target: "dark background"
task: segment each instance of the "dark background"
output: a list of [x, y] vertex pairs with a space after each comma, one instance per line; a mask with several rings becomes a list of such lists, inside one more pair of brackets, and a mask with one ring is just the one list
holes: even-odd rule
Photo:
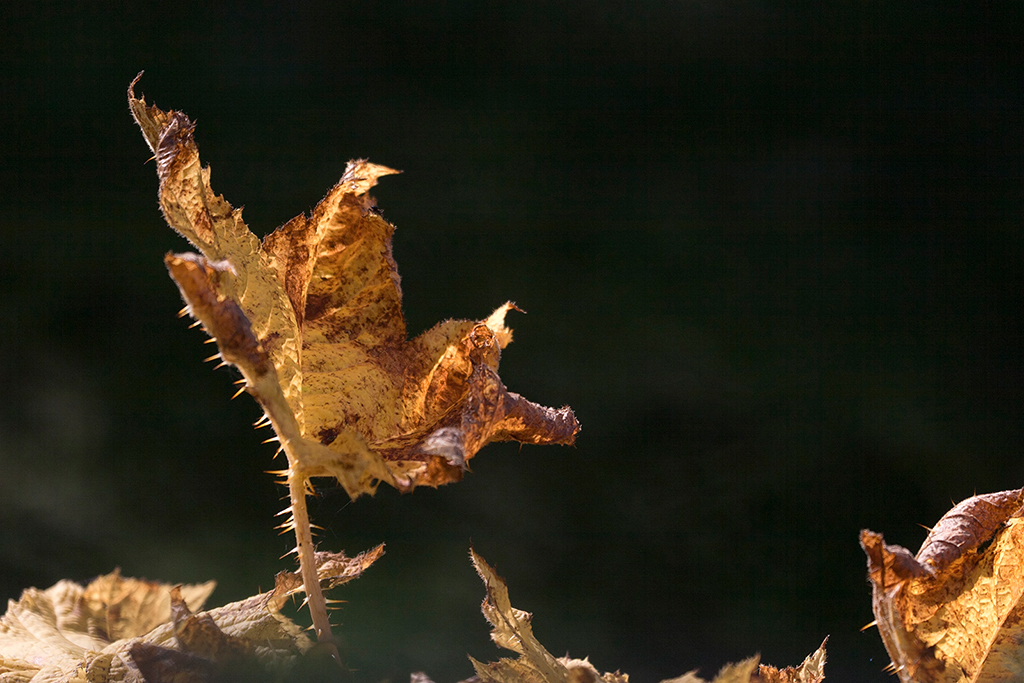
[[403, 680], [417, 669], [444, 683], [471, 675], [465, 652], [485, 661], [498, 657], [478, 608], [484, 592], [465, 555], [471, 543], [508, 579], [514, 605], [535, 612], [535, 631], [546, 646], [652, 683], [700, 666], [702, 674], [759, 651], [772, 664], [797, 664], [829, 634], [829, 681], [883, 681], [887, 659], [876, 632], [857, 630], [873, 618], [857, 531], [869, 527], [914, 549], [953, 500], [1021, 485], [1022, 108], [1020, 3], [519, 2], [306, 4], [29, 3], [3, 8], [0, 211], [0, 583], [4, 595], [110, 571], [174, 582], [218, 579], [215, 605], [268, 588], [290, 542], [270, 530], [283, 493], [267, 474], [273, 450], [251, 426], [259, 411], [248, 397], [229, 403], [234, 372], [200, 363], [211, 349], [175, 315], [181, 304], [160, 257], [188, 246], [165, 226], [157, 207], [155, 167], [126, 107], [125, 88], [140, 69], [147, 101], [189, 113], [214, 184], [261, 235], [314, 205], [356, 156], [405, 170], [376, 189], [379, 204], [398, 227], [395, 243], [411, 334], [447, 317], [479, 318], [510, 298], [530, 313], [510, 317], [517, 336], [501, 363], [505, 383], [537, 402], [573, 406], [584, 427], [576, 448], [489, 446], [462, 484], [402, 496], [389, 489], [350, 505], [342, 491], [324, 485], [312, 505], [324, 548], [354, 553], [385, 541], [389, 552], [364, 578], [336, 592], [349, 602], [336, 618], [358, 681]]

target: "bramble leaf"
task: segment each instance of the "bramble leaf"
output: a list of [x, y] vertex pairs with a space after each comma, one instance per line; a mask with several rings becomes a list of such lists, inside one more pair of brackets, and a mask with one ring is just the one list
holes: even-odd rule
[[[183, 587], [124, 577], [116, 571], [82, 586], [66, 579], [45, 590], [27, 588], [18, 601], [10, 601], [6, 612], [0, 619], [0, 680], [39, 683], [158, 683], [169, 680], [202, 682], [222, 680], [224, 672], [248, 672], [260, 680], [285, 674], [313, 645], [302, 629], [279, 612], [290, 593], [277, 589], [206, 611], [198, 611], [214, 589], [214, 582]], [[383, 553], [380, 547], [349, 560], [341, 556], [323, 557], [318, 565], [323, 581], [342, 583], [355, 578]]]
[[1020, 680], [1024, 675], [1024, 525], [1024, 489], [972, 496], [953, 507], [932, 529], [916, 556], [900, 546], [886, 544], [881, 534], [866, 530], [861, 532], [861, 544], [868, 558], [868, 572], [873, 591], [873, 609], [882, 639], [891, 658], [891, 667], [904, 683], [947, 683]]
[[[628, 683], [628, 675], [618, 672], [601, 674], [587, 659], [573, 659], [568, 656], [557, 658], [550, 654], [532, 634], [532, 614], [512, 607], [505, 582], [484, 559], [471, 549], [471, 559], [486, 588], [486, 596], [481, 608], [485, 617], [492, 626], [491, 639], [499, 646], [519, 654], [518, 659], [503, 658], [494, 663], [482, 663], [470, 657], [478, 678], [484, 683]], [[741, 662], [725, 665], [711, 683], [819, 683], [824, 679], [825, 647], [824, 643], [798, 667], [789, 667], [782, 670], [759, 663], [760, 657], [756, 655]], [[678, 677], [661, 683], [708, 683], [693, 671]]]
[[[445, 321], [412, 340], [408, 340], [402, 310], [400, 280], [390, 248], [394, 227], [382, 217], [369, 193], [380, 177], [397, 171], [364, 161], [351, 161], [341, 180], [308, 215], [298, 215], [260, 241], [245, 225], [240, 214], [210, 188], [210, 170], [201, 166], [193, 135], [195, 125], [182, 113], [150, 107], [130, 89], [129, 105], [157, 159], [160, 204], [168, 223], [200, 249], [204, 259], [193, 256], [168, 257], [168, 266], [190, 307], [221, 347], [223, 359], [239, 367], [249, 359], [232, 352], [232, 336], [247, 336], [246, 349], [260, 349], [273, 368], [259, 368], [259, 376], [273, 370], [302, 438], [339, 454], [337, 464], [324, 452], [307, 467], [309, 476], [337, 476], [352, 497], [371, 491], [380, 479], [407, 491], [420, 485], [435, 486], [461, 479], [467, 462], [490, 441], [512, 440], [538, 444], [571, 444], [580, 428], [569, 408], [547, 409], [508, 391], [496, 373], [502, 349], [512, 340], [504, 316], [516, 306], [507, 302], [482, 321]], [[182, 273], [180, 259], [209, 276], [204, 278]], [[221, 310], [202, 315], [203, 301], [218, 302]]]
[[384, 220], [369, 192], [380, 177], [397, 171], [362, 160], [350, 162], [342, 178], [309, 215], [298, 215], [260, 241], [243, 222], [240, 212], [211, 190], [209, 168], [201, 165], [193, 135], [195, 126], [182, 112], [165, 112], [133, 94], [141, 72], [127, 90], [130, 109], [156, 159], [160, 202], [167, 223], [196, 246], [203, 254], [166, 255], [165, 262], [191, 313], [218, 344], [221, 361], [235, 366], [243, 375], [243, 387], [260, 403], [289, 462], [279, 473], [289, 489], [290, 504], [284, 528], [295, 530], [300, 569], [318, 639], [331, 641], [324, 599], [316, 576], [312, 536], [304, 499], [312, 477], [334, 477], [352, 498], [374, 491], [381, 480], [404, 491], [459, 481], [476, 452], [489, 442], [511, 440], [536, 444], [572, 444], [580, 428], [570, 408], [548, 409], [507, 390], [497, 373], [501, 351], [513, 338], [503, 319], [516, 306], [508, 302], [481, 321], [444, 321], [414, 339], [408, 340], [402, 310], [400, 281], [390, 245], [395, 226]]

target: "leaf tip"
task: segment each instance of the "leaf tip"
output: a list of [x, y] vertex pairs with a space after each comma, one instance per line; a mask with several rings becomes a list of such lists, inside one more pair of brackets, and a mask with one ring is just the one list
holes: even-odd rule
[[509, 311], [514, 310], [524, 314], [527, 312], [519, 308], [514, 302], [508, 301], [499, 307], [486, 319], [481, 322], [493, 333], [500, 348], [504, 349], [513, 339], [513, 331], [505, 323], [505, 317]]

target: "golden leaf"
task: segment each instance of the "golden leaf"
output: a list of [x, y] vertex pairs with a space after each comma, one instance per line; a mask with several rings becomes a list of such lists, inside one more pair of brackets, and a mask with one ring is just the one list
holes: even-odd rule
[[[383, 219], [367, 191], [393, 169], [363, 161], [351, 161], [342, 178], [310, 214], [295, 217], [261, 241], [245, 226], [240, 213], [210, 189], [210, 170], [201, 166], [193, 137], [194, 125], [182, 112], [165, 112], [134, 96], [134, 81], [129, 91], [130, 108], [157, 160], [160, 204], [168, 223], [200, 249], [204, 257], [172, 256], [166, 262], [192, 312], [219, 343], [222, 358], [257, 379], [273, 373], [301, 438], [310, 442], [306, 476], [336, 476], [352, 497], [372, 491], [379, 479], [407, 491], [418, 485], [436, 486], [461, 479], [467, 462], [490, 441], [513, 440], [537, 444], [571, 444], [580, 428], [569, 408], [544, 408], [508, 391], [497, 374], [501, 350], [512, 340], [504, 315], [516, 307], [508, 302], [480, 321], [445, 321], [410, 341], [405, 331], [398, 271], [390, 250], [394, 226]], [[255, 379], [247, 387], [256, 394]]]
[[900, 681], [924, 683], [1023, 680], [1024, 672], [1024, 524], [1021, 518], [1024, 489], [974, 496], [953, 507], [930, 532], [916, 557], [903, 547], [886, 544], [881, 534], [865, 530], [861, 534], [861, 544], [867, 554], [869, 578], [873, 588], [873, 608], [880, 633]]
[[362, 160], [350, 162], [340, 181], [310, 213], [293, 218], [261, 241], [247, 228], [238, 211], [211, 190], [209, 169], [201, 166], [192, 123], [182, 112], [165, 112], [133, 94], [139, 75], [127, 90], [130, 109], [157, 161], [160, 205], [168, 224], [198, 247], [203, 254], [168, 255], [164, 260], [191, 313], [218, 344], [220, 358], [243, 373], [244, 388], [260, 403], [289, 462], [279, 473], [289, 489], [289, 518], [282, 527], [294, 530], [301, 574], [318, 640], [331, 643], [330, 626], [315, 566], [314, 551], [305, 500], [311, 477], [328, 476], [338, 480], [352, 498], [374, 491], [381, 480], [407, 492], [419, 485], [436, 486], [461, 479], [469, 461], [487, 442], [509, 440], [538, 444], [572, 444], [580, 428], [570, 408], [548, 409], [507, 390], [497, 373], [501, 351], [513, 338], [503, 319], [516, 306], [508, 302], [481, 321], [445, 321], [412, 340], [407, 339], [398, 273], [390, 248], [394, 226], [383, 219], [368, 191], [380, 177], [397, 171]]

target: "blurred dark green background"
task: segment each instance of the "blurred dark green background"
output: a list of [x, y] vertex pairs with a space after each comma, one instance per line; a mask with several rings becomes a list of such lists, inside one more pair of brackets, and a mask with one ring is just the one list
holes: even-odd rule
[[411, 333], [448, 317], [480, 318], [510, 298], [530, 313], [511, 318], [517, 340], [504, 356], [501, 374], [510, 388], [544, 404], [572, 404], [584, 427], [575, 449], [491, 445], [473, 461], [473, 474], [459, 485], [402, 496], [389, 489], [350, 505], [342, 491], [323, 486], [312, 505], [325, 548], [353, 553], [385, 541], [389, 552], [363, 579], [343, 589], [339, 630], [359, 682], [401, 681], [418, 669], [445, 683], [470, 675], [466, 652], [484, 661], [498, 656], [478, 607], [484, 592], [466, 557], [471, 542], [509, 581], [514, 605], [535, 612], [535, 631], [546, 646], [652, 683], [699, 666], [704, 674], [758, 651], [772, 664], [796, 664], [830, 634], [829, 681], [883, 681], [887, 659], [876, 632], [857, 630], [873, 618], [857, 531], [869, 527], [914, 549], [949, 504], [971, 494], [1021, 486], [1022, 135], [1021, 10], [1020, 3], [736, 2], [434, 2], [418, 3], [26, 3], [1, 9], [0, 208], [0, 577], [3, 594], [111, 571], [175, 582], [218, 579], [217, 605], [270, 586], [290, 541], [270, 531], [283, 491], [271, 482], [272, 449], [250, 425], [259, 414], [248, 397], [230, 403], [232, 370], [211, 371], [202, 334], [174, 316], [181, 304], [160, 257], [188, 246], [165, 226], [157, 207], [155, 167], [126, 107], [125, 88], [140, 69], [147, 101], [192, 115], [213, 183], [261, 235], [318, 201], [355, 157], [405, 169], [374, 194], [393, 223]]

